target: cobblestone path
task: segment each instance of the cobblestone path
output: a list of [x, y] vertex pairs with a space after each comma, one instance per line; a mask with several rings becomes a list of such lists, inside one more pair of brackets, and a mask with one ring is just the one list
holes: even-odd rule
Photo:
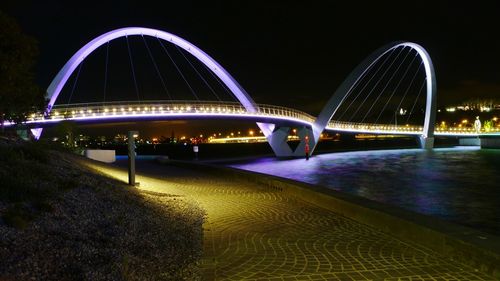
[[[206, 210], [207, 218], [204, 227], [204, 255], [201, 266], [205, 280], [490, 280], [492, 279], [465, 265], [442, 258], [429, 250], [410, 243], [404, 242], [375, 229], [283, 193], [254, 183], [226, 179], [197, 171], [145, 162], [140, 162], [138, 166], [140, 188], [153, 191], [181, 195], [195, 200]], [[126, 175], [123, 169], [119, 170], [102, 167], [98, 169], [126, 181]]]

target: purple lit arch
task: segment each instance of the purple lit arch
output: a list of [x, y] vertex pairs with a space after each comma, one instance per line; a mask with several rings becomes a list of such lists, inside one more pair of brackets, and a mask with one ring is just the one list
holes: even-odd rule
[[[74, 71], [83, 60], [95, 50], [104, 44], [115, 39], [128, 36], [148, 36], [161, 39], [171, 43], [183, 49], [191, 54], [195, 57], [211, 70], [230, 90], [248, 112], [253, 113], [258, 110], [254, 102], [245, 90], [239, 84], [222, 66], [206, 53], [191, 43], [173, 34], [163, 31], [154, 29], [139, 27], [127, 27], [108, 32], [92, 40], [75, 53], [60, 70], [47, 89], [46, 97], [49, 101], [46, 113], [50, 112], [62, 89], [69, 78]], [[266, 136], [269, 136], [271, 124], [257, 123]], [[33, 134], [37, 139], [41, 136], [42, 128], [32, 129]]]
[[387, 53], [399, 47], [408, 47], [415, 50], [421, 58], [424, 65], [426, 80], [426, 109], [423, 130], [420, 139], [422, 148], [432, 148], [433, 146], [436, 111], [436, 79], [433, 65], [430, 56], [424, 48], [416, 43], [408, 42], [393, 42], [376, 50], [356, 67], [343, 82], [335, 92], [325, 106], [321, 112], [313, 125], [313, 134], [315, 138], [315, 145], [321, 133], [324, 129], [342, 103], [356, 84], [371, 67], [374, 64]]

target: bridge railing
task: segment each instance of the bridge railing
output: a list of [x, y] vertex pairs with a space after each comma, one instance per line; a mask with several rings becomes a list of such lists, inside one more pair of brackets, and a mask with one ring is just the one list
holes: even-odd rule
[[56, 120], [81, 118], [88, 117], [98, 117], [128, 115], [153, 115], [157, 114], [168, 115], [190, 114], [211, 115], [236, 115], [240, 114], [245, 115], [265, 116], [290, 118], [309, 123], [314, 122], [315, 118], [307, 113], [301, 111], [280, 106], [264, 104], [256, 104], [256, 112], [250, 112], [237, 102], [217, 102], [195, 101], [176, 101], [154, 100], [155, 101], [129, 102], [107, 102], [89, 103], [67, 104], [54, 106], [49, 114], [31, 114], [27, 120], [35, 122], [49, 119]]
[[405, 125], [379, 124], [361, 123], [349, 122], [335, 121], [331, 120], [326, 127], [329, 129], [335, 129], [349, 131], [347, 130], [358, 131], [363, 131], [386, 132], [401, 132], [414, 133], [418, 133], [423, 131], [423, 126]]
[[[344, 131], [377, 132], [385, 132], [389, 133], [394, 132], [400, 133], [417, 134], [423, 132], [423, 126], [407, 125], [379, 124], [360, 123], [335, 121], [333, 120], [329, 122], [327, 127], [328, 129]], [[447, 127], [445, 128], [436, 126], [435, 133], [438, 134], [465, 134], [476, 135], [477, 133], [475, 129], [471, 127]], [[482, 128], [480, 132], [482, 134], [484, 134], [500, 132], [500, 128]]]

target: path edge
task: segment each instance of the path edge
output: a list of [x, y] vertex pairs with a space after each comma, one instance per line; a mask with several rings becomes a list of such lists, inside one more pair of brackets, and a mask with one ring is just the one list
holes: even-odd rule
[[262, 184], [268, 187], [291, 195], [313, 204], [327, 209], [359, 222], [373, 227], [399, 239], [423, 246], [452, 261], [456, 260], [496, 279], [500, 279], [500, 237], [486, 233], [467, 227], [455, 224], [433, 217], [417, 213], [364, 198], [336, 191], [323, 186], [305, 183], [266, 174], [229, 167], [197, 162], [167, 160], [162, 158], [156, 158], [157, 162], [186, 168], [195, 169], [241, 180], [245, 180]]

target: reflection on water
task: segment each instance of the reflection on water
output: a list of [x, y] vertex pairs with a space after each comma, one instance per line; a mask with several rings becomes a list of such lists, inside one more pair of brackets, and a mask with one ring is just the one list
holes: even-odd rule
[[278, 160], [274, 158], [264, 158], [250, 162], [229, 164], [234, 167], [283, 177], [314, 184], [318, 184], [340, 191], [345, 192], [381, 202], [396, 205], [417, 212], [434, 216], [485, 231], [493, 234], [500, 235], [500, 159], [500, 150], [494, 150], [465, 147], [437, 149], [428, 151], [419, 149], [367, 151], [336, 153], [318, 155], [310, 159]]

